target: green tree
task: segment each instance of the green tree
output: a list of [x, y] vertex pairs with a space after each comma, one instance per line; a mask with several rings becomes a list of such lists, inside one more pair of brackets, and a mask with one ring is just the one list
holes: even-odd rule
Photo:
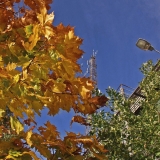
[[[107, 92], [109, 99], [108, 106], [111, 110], [107, 112], [103, 111], [93, 114], [92, 117], [90, 135], [96, 134], [99, 140], [105, 147], [108, 150], [107, 155], [109, 159], [126, 160], [132, 159], [133, 160], [151, 160], [155, 159], [159, 157], [160, 159], [160, 97], [160, 73], [159, 66], [160, 68], [159, 62], [154, 66], [151, 60], [141, 66], [141, 70], [144, 74], [144, 78], [140, 84], [141, 93], [145, 99], [139, 103], [140, 107], [140, 112], [136, 115], [130, 111], [130, 107], [135, 103], [136, 99], [134, 98], [126, 98], [122, 95], [113, 89], [109, 88]], [[113, 109], [114, 110], [118, 111], [117, 115], [114, 115]]]

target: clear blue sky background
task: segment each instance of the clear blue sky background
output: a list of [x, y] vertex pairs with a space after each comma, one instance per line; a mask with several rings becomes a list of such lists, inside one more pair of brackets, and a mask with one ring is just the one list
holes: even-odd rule
[[[54, 10], [55, 16], [54, 25], [57, 25], [62, 22], [65, 25], [70, 25], [75, 27], [75, 34], [84, 39], [83, 44], [81, 47], [85, 52], [84, 58], [79, 62], [84, 64], [83, 69], [86, 72], [86, 61], [90, 58], [93, 49], [99, 51], [96, 58], [97, 64], [97, 72], [98, 86], [100, 90], [104, 92], [107, 87], [110, 86], [116, 89], [121, 83], [129, 86], [133, 88], [137, 87], [139, 82], [142, 80], [143, 76], [139, 70], [141, 64], [151, 59], [156, 62], [160, 55], [154, 52], [146, 52], [139, 49], [135, 46], [135, 44], [138, 38], [143, 38], [149, 41], [156, 49], [160, 50], [160, 0], [91, 0], [54, 0], [50, 12]], [[46, 117], [44, 113], [42, 116], [43, 121], [50, 120], [54, 124], [58, 126], [58, 130], [61, 132], [63, 137], [65, 133], [64, 131], [74, 131], [84, 133], [85, 129], [79, 125], [75, 124], [70, 129], [69, 124], [73, 113], [61, 112], [57, 116], [53, 117]]]

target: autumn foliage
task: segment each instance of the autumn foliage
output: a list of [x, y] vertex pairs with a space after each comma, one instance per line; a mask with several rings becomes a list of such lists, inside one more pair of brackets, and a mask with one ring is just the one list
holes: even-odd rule
[[[84, 159], [85, 154], [88, 150], [92, 153], [90, 158], [95, 157], [99, 159], [105, 158], [99, 154], [106, 151], [102, 147], [98, 142], [94, 136], [92, 137], [85, 136], [73, 133], [67, 133], [63, 140], [60, 137], [59, 133], [54, 125], [47, 121], [42, 127], [37, 127], [37, 122], [35, 122], [35, 114], [41, 115], [42, 108], [48, 108], [48, 115], [54, 116], [58, 113], [60, 109], [65, 110], [69, 112], [72, 108], [77, 113], [84, 115], [95, 112], [99, 107], [104, 105], [107, 100], [105, 97], [91, 97], [91, 92], [93, 89], [93, 84], [89, 78], [81, 77], [77, 77], [76, 74], [81, 71], [80, 65], [76, 62], [83, 55], [83, 51], [79, 48], [82, 43], [82, 39], [78, 37], [74, 34], [74, 28], [69, 26], [65, 27], [62, 23], [57, 26], [53, 26], [54, 13], [47, 14], [50, 8], [49, 4], [52, 3], [52, 0], [5, 0], [0, 0], [0, 119], [1, 123], [0, 128], [0, 159], [22, 159], [26, 160], [33, 159], [38, 160], [39, 156], [33, 151], [37, 150], [40, 155], [50, 160], [65, 159], [65, 160], [76, 159]], [[86, 125], [85, 120], [82, 116], [78, 121], [75, 117], [76, 122]], [[7, 118], [6, 110], [12, 113]], [[23, 129], [26, 124], [29, 129]], [[2, 123], [5, 119], [7, 123]], [[72, 118], [72, 123], [75, 121]]]

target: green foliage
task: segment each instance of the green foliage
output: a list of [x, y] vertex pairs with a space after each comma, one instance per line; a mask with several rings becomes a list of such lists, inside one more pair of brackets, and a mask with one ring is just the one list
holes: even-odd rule
[[[111, 88], [107, 89], [107, 91], [110, 101], [108, 102], [108, 106], [111, 110], [115, 110], [117, 114], [113, 114], [113, 112], [109, 111], [108, 112], [102, 111], [98, 113], [94, 113], [92, 117], [90, 135], [96, 134], [99, 140], [105, 147], [108, 150], [107, 155], [109, 159], [116, 160], [114, 159], [121, 160], [130, 160], [128, 159], [137, 160], [152, 160], [160, 157], [160, 118], [159, 120], [160, 112], [160, 71], [156, 70], [151, 60], [143, 65], [141, 69], [145, 75], [145, 77], [142, 81], [140, 85], [142, 94], [146, 97], [145, 100], [141, 101], [140, 107], [141, 109], [138, 116], [131, 112], [130, 108], [131, 104], [134, 104], [135, 100], [131, 98], [127, 99], [122, 95]], [[157, 67], [160, 65], [157, 63]]]

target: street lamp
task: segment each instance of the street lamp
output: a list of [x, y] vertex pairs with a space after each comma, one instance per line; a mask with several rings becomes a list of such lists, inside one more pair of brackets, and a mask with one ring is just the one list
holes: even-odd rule
[[143, 39], [139, 38], [136, 44], [137, 47], [141, 49], [146, 51], [147, 50], [153, 51], [153, 50], [157, 52], [158, 53], [160, 53], [160, 51], [159, 51], [155, 49], [154, 48], [149, 42]]

